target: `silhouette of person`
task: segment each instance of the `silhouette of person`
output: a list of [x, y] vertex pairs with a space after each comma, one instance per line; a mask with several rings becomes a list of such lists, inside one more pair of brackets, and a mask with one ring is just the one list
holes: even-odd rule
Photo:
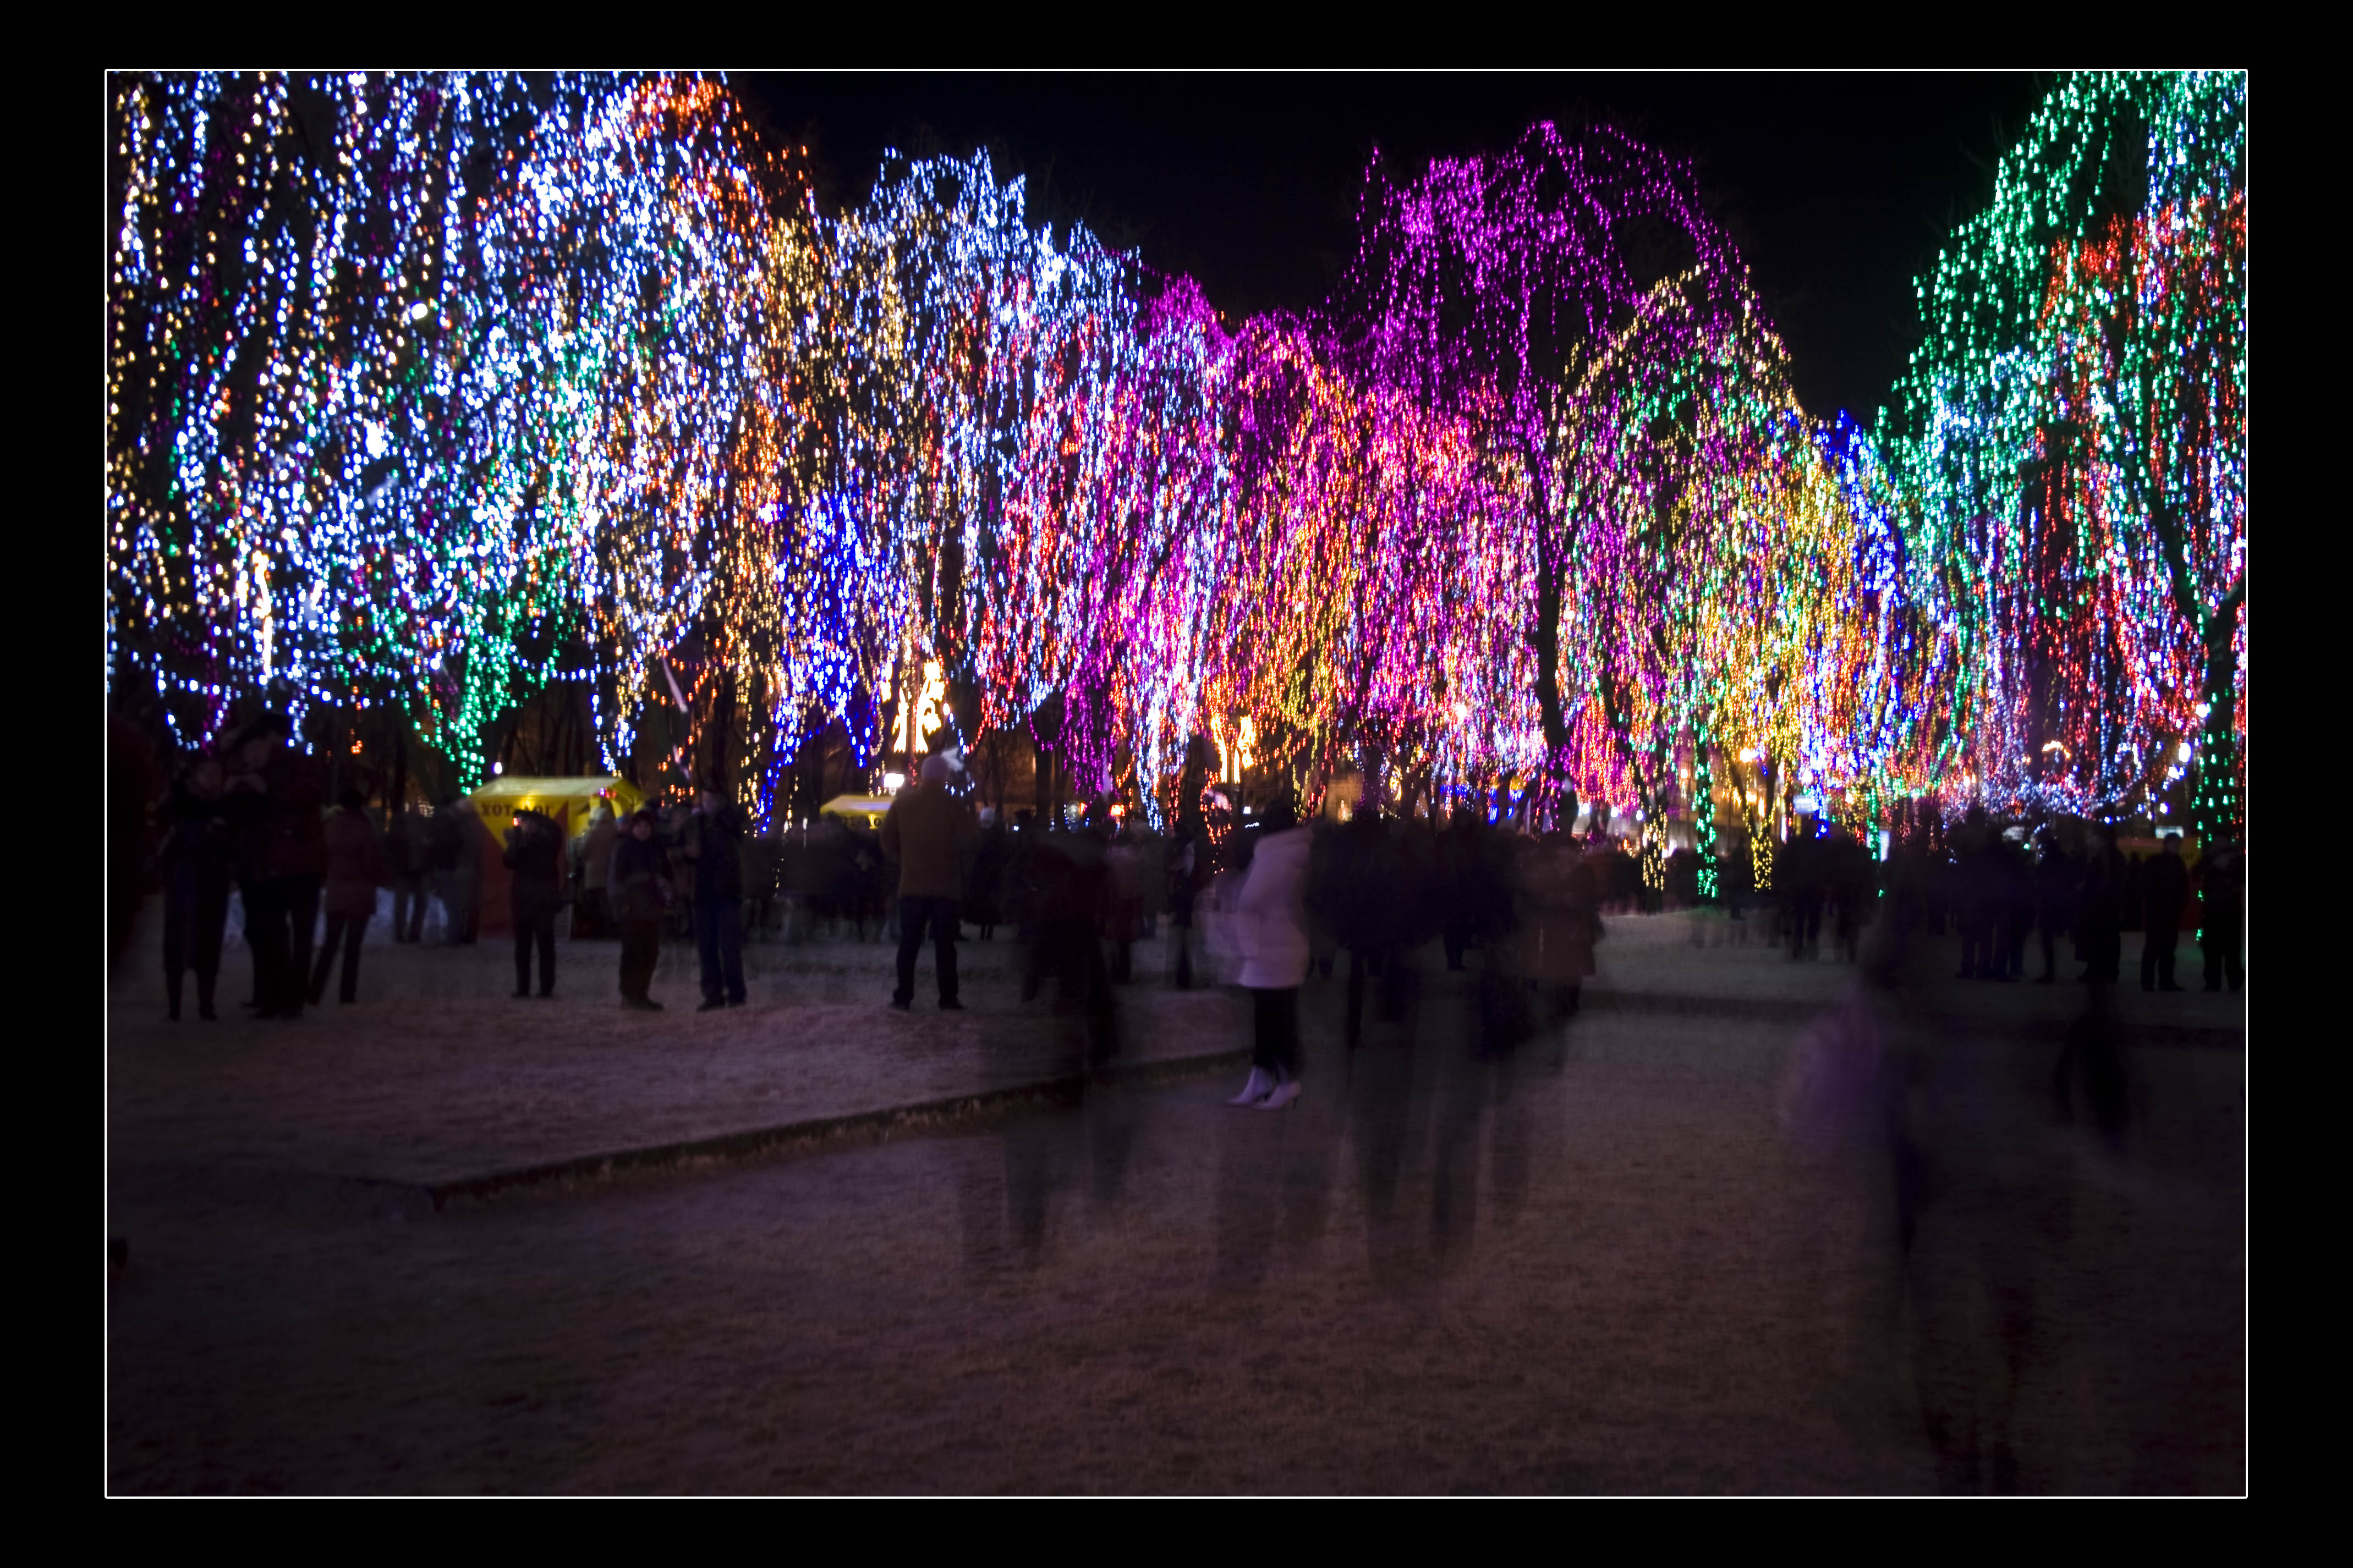
[[2176, 953], [2179, 922], [2189, 898], [2189, 876], [2180, 856], [2180, 835], [2170, 832], [2163, 837], [2160, 854], [2151, 858], [2144, 867], [2141, 889], [2144, 939], [2141, 963], [2141, 985], [2144, 990], [2179, 991], [2182, 988], [2176, 982]]
[[2198, 877], [2202, 901], [2200, 940], [2204, 961], [2204, 991], [2221, 991], [2226, 980], [2230, 990], [2236, 992], [2243, 987], [2244, 879], [2243, 856], [2235, 841], [2225, 841], [2218, 846], [2211, 845], [2201, 853]]

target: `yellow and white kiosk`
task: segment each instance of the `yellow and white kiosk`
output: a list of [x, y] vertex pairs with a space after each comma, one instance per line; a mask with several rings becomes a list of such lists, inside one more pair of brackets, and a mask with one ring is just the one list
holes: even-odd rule
[[890, 808], [892, 797], [844, 795], [827, 802], [820, 809], [820, 815], [833, 816], [853, 826], [869, 831], [879, 831], [883, 817]]
[[502, 844], [510, 830], [514, 814], [534, 809], [560, 824], [567, 838], [585, 831], [599, 801], [609, 802], [616, 817], [626, 816], [643, 804], [643, 793], [625, 779], [612, 775], [596, 775], [575, 778], [506, 776], [491, 778], [469, 795], [480, 818]]

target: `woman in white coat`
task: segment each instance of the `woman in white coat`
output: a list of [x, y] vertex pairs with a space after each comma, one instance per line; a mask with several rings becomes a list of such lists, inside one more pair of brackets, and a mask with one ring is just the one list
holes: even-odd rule
[[1309, 832], [1296, 826], [1293, 811], [1287, 803], [1276, 805], [1266, 816], [1231, 914], [1242, 959], [1239, 983], [1251, 994], [1254, 1016], [1253, 1066], [1248, 1084], [1228, 1103], [1271, 1110], [1282, 1110], [1298, 1098], [1298, 993], [1309, 963], [1310, 942], [1303, 902], [1309, 844]]

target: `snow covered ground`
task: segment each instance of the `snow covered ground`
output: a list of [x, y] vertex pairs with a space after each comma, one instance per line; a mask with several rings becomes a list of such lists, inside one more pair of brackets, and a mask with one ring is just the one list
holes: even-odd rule
[[[1226, 1109], [1227, 1076], [1146, 1090], [1090, 1090], [1081, 1105], [876, 1147], [511, 1198], [443, 1214], [308, 1209], [228, 1186], [118, 1184], [111, 1221], [129, 1262], [110, 1275], [110, 1483], [116, 1491], [1504, 1491], [2237, 1490], [2244, 1485], [2241, 1055], [2207, 1047], [2137, 1051], [2137, 1120], [2113, 1146], [2052, 1119], [2046, 1046], [1949, 1038], [1933, 1098], [1933, 1192], [1909, 1262], [1894, 1247], [1884, 1171], [1819, 1162], [1792, 1147], [1773, 1115], [1796, 1031], [1781, 1023], [1598, 1011], [1497, 1062], [1461, 1049], [1463, 996], [1433, 985], [1421, 1009], [1347, 1053], [1333, 1043], [1331, 998], [1311, 999], [1305, 1098], [1280, 1117]], [[698, 1057], [756, 1058], [666, 1017], [670, 1044], [575, 1048], [677, 1064], [651, 1079], [699, 1081]], [[285, 1061], [338, 1049], [296, 1024], [196, 1047]], [[837, 1004], [871, 1053], [915, 1058], [872, 1004]], [[450, 1024], [409, 1069], [501, 1048]]]
[[[669, 1010], [641, 1015], [618, 1008], [614, 943], [560, 942], [555, 998], [513, 1000], [511, 943], [491, 937], [469, 947], [371, 945], [364, 954], [358, 1005], [324, 1004], [295, 1021], [255, 1021], [235, 1005], [248, 994], [249, 966], [241, 950], [225, 958], [220, 1022], [164, 1022], [158, 960], [147, 950], [127, 960], [108, 997], [109, 1152], [118, 1173], [198, 1164], [434, 1185], [538, 1164], [1001, 1090], [1075, 1071], [1081, 1052], [1079, 1018], [1052, 995], [1019, 1002], [1018, 947], [1004, 934], [959, 945], [965, 1013], [937, 1012], [926, 951], [911, 1014], [890, 1012], [892, 950], [881, 942], [754, 942], [746, 948], [748, 1006], [698, 1016], [698, 968], [691, 944], [667, 944], [653, 991]], [[1614, 919], [1600, 950], [1588, 1012], [1654, 1008], [1796, 1023], [1833, 1003], [1855, 981], [1852, 967], [1833, 961], [1796, 963], [1763, 944], [1720, 945], [1729, 923], [1711, 916]], [[1248, 1014], [1238, 994], [1211, 984], [1181, 994], [1164, 984], [1170, 956], [1156, 941], [1137, 945], [1134, 985], [1118, 987], [1122, 1063], [1156, 1062], [1246, 1047]], [[2083, 1004], [2078, 985], [1952, 984], [1943, 946], [1921, 960], [1920, 1005], [1977, 1027], [2052, 1036]], [[2201, 1026], [2217, 1041], [2241, 1018], [2242, 996], [2147, 995], [2127, 986], [2118, 1001], [2126, 1023]], [[1445, 984], [1435, 949], [1421, 956], [1432, 987]], [[1339, 987], [1337, 979], [1310, 983], [1309, 1005]]]

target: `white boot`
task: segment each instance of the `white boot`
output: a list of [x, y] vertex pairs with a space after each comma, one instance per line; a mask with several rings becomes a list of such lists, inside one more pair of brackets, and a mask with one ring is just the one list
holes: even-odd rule
[[1297, 1079], [1285, 1077], [1268, 1096], [1257, 1104], [1256, 1109], [1268, 1111], [1280, 1110], [1288, 1107], [1301, 1096], [1302, 1089]]
[[1250, 1106], [1260, 1104], [1275, 1088], [1275, 1079], [1263, 1069], [1254, 1067], [1249, 1079], [1240, 1092], [1226, 1103], [1234, 1106]]

